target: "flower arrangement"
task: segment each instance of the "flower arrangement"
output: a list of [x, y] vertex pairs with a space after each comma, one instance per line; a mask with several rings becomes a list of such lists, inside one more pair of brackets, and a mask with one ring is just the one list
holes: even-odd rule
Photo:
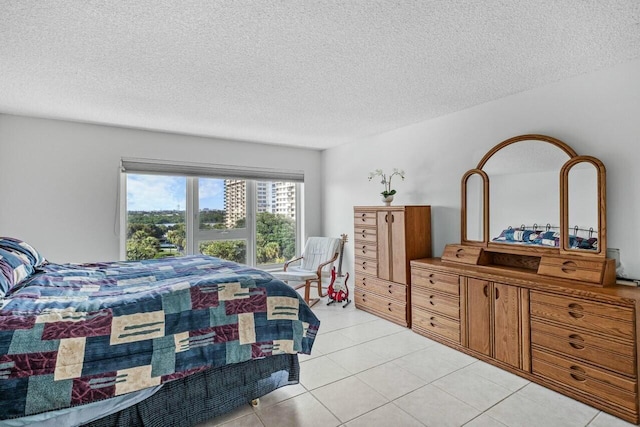
[[388, 177], [381, 169], [377, 169], [374, 171], [369, 173], [368, 179], [371, 181], [374, 177], [379, 176], [382, 178], [381, 183], [384, 187], [384, 191], [380, 193], [384, 198], [395, 195], [397, 190], [391, 188], [391, 181], [394, 175], [398, 175], [403, 181], [405, 177], [404, 174], [405, 174], [404, 170], [400, 170], [395, 167], [392, 172]]

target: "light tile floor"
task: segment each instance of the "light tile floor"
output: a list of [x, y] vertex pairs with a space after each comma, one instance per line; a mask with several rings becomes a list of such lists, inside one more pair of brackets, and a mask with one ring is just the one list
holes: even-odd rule
[[631, 424], [440, 344], [404, 328], [355, 308], [353, 303], [344, 309], [340, 306], [327, 306], [321, 301], [312, 308], [322, 323], [311, 355], [300, 355], [301, 375], [300, 384], [281, 388], [261, 398], [258, 407], [245, 406], [200, 426], [313, 427], [358, 427], [419, 426], [442, 427], [453, 426], [480, 427], [627, 427]]

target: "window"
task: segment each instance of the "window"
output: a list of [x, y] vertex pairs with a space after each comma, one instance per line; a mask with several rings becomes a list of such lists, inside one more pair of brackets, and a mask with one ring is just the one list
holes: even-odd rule
[[283, 263], [294, 256], [299, 242], [301, 219], [299, 213], [302, 183], [298, 182], [272, 179], [241, 178], [238, 172], [227, 178], [214, 177], [217, 170], [213, 169], [205, 176], [193, 176], [176, 174], [172, 164], [167, 165], [168, 174], [161, 174], [163, 164], [152, 163], [154, 170], [150, 171], [143, 167], [132, 165], [123, 160], [124, 183], [126, 190], [126, 197], [123, 203], [126, 233], [123, 258], [130, 260], [157, 258], [201, 253], [250, 265], [266, 267]]

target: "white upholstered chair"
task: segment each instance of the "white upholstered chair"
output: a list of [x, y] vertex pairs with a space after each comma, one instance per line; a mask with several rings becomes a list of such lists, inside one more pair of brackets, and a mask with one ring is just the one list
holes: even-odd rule
[[[304, 300], [311, 306], [318, 302], [321, 297], [324, 297], [322, 286], [322, 271], [329, 272], [333, 263], [338, 258], [340, 247], [340, 239], [331, 237], [309, 237], [306, 242], [303, 252], [301, 256], [290, 260], [285, 263], [283, 271], [275, 272], [270, 273], [277, 278], [286, 282], [302, 282], [304, 283], [291, 285], [296, 289], [305, 287]], [[319, 297], [312, 300], [310, 298], [310, 289], [313, 282], [317, 283], [318, 293]], [[299, 265], [294, 263], [300, 261]]]

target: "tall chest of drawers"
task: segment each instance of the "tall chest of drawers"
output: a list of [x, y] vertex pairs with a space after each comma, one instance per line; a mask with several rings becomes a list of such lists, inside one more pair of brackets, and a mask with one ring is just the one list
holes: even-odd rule
[[382, 207], [360, 206], [354, 208], [354, 221], [355, 283], [354, 299], [357, 307], [404, 326], [410, 326], [411, 322], [410, 288], [411, 284], [410, 260], [431, 256], [431, 221], [430, 206], [396, 206]]

